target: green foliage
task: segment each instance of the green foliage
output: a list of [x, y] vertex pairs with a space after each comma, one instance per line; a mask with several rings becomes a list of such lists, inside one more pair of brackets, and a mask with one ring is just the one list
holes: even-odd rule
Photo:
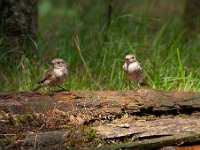
[[16, 125], [17, 124], [30, 124], [33, 119], [33, 116], [29, 114], [25, 115], [17, 115], [15, 118]]
[[[106, 23], [107, 15], [106, 15], [108, 3], [104, 1], [95, 1], [87, 0], [83, 1], [71, 0], [52, 1], [42, 0], [39, 6], [39, 28], [38, 41], [39, 49], [38, 53], [32, 56], [28, 56], [20, 55], [20, 59], [13, 64], [7, 57], [9, 53], [16, 50], [10, 50], [0, 55], [0, 74], [1, 82], [0, 91], [30, 91], [43, 76], [48, 69], [50, 60], [56, 57], [60, 57], [66, 60], [69, 65], [69, 76], [64, 85], [66, 89], [77, 90], [123, 90], [127, 89], [127, 83], [122, 68], [125, 55], [131, 53], [135, 54], [143, 67], [149, 84], [149, 88], [153, 88], [165, 90], [188, 91], [200, 91], [199, 69], [200, 59], [199, 36], [190, 43], [184, 41], [185, 30], [184, 29], [183, 13], [180, 8], [183, 4], [183, 1], [178, 3], [180, 5], [173, 5], [178, 1], [162, 1], [169, 5], [161, 5], [167, 7], [172, 6], [176, 6], [172, 13], [163, 12], [162, 8], [156, 7], [157, 3], [153, 1], [135, 1], [129, 0], [125, 1], [119, 0], [114, 4], [112, 20], [110, 26], [106, 27]], [[78, 39], [80, 51], [77, 48], [74, 43], [74, 38]], [[5, 48], [2, 45], [1, 49]], [[10, 65], [5, 65], [6, 62]]]

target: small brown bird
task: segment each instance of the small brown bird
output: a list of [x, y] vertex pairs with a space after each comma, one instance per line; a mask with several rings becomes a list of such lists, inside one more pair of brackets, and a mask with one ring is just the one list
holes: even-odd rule
[[54, 59], [51, 62], [52, 67], [49, 70], [46, 74], [44, 78], [44, 79], [37, 83], [39, 84], [35, 89], [34, 87], [33, 91], [36, 91], [43, 87], [59, 86], [64, 89], [64, 88], [60, 86], [64, 81], [66, 78], [68, 73], [67, 66], [66, 62], [62, 59], [58, 58]]
[[128, 79], [129, 83], [129, 87], [130, 89], [130, 85], [131, 81], [134, 81], [137, 85], [139, 89], [141, 83], [141, 85], [146, 85], [145, 81], [144, 80], [143, 70], [142, 69], [140, 64], [137, 60], [134, 55], [128, 54], [130, 55], [126, 55], [125, 60], [125, 62], [123, 66], [124, 71]]

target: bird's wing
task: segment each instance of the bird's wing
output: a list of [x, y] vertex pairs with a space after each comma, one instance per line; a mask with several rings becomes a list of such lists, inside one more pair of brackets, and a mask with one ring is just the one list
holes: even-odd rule
[[123, 65], [123, 70], [126, 72], [128, 72], [128, 67], [126, 63]]
[[142, 76], [141, 80], [142, 79], [140, 83], [142, 86], [148, 86], [149, 85], [147, 81], [147, 79], [145, 73], [141, 67], [139, 70], [138, 70], [141, 76]]
[[40, 81], [37, 83], [40, 84], [44, 82], [52, 76], [53, 67], [51, 67], [46, 73], [45, 77]]

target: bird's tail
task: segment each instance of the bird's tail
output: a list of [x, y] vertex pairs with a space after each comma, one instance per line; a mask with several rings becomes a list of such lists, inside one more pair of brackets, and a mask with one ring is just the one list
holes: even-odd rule
[[43, 86], [39, 85], [31, 91], [35, 92], [41, 88]]

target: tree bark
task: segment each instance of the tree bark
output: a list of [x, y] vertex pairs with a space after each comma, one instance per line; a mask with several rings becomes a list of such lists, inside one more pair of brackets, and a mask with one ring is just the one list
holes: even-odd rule
[[1, 34], [3, 35], [4, 39], [4, 44], [7, 45], [7, 49], [13, 48], [19, 50], [23, 50], [23, 52], [27, 52], [26, 53], [35, 51], [37, 49], [37, 45], [36, 38], [37, 34], [38, 14], [37, 0], [20, 0], [16, 1], [12, 0], [1, 0], [0, 3], [1, 7], [0, 14], [1, 19], [0, 23], [1, 29]]
[[187, 40], [191, 41], [192, 40], [200, 33], [200, 1], [198, 0], [186, 0], [185, 11], [185, 18], [186, 34]]

